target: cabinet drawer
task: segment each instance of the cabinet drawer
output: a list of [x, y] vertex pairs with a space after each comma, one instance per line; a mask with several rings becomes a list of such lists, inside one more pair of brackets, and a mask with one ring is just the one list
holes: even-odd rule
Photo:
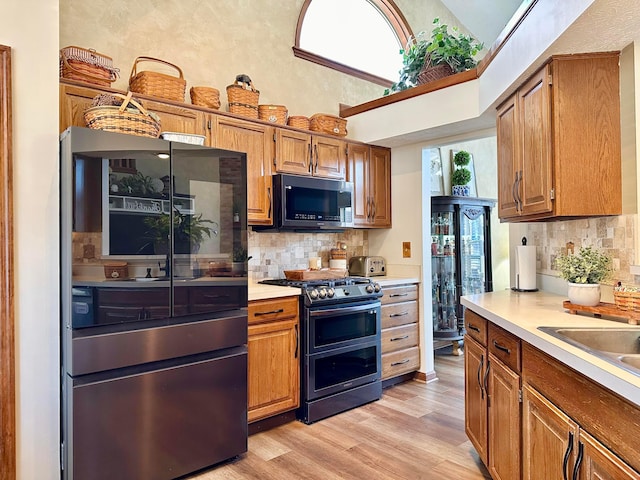
[[383, 380], [416, 370], [419, 368], [420, 361], [419, 350], [418, 346], [382, 355], [382, 378]]
[[418, 307], [416, 301], [410, 301], [382, 306], [381, 311], [381, 323], [382, 329], [418, 322]]
[[483, 346], [487, 346], [487, 320], [476, 313], [468, 309], [466, 309], [464, 313], [464, 322], [466, 333], [477, 341]]
[[381, 299], [382, 305], [400, 302], [405, 302], [413, 300], [417, 300], [417, 285], [403, 285], [405, 286], [389, 287], [383, 287], [383, 295]]
[[415, 322], [414, 324], [407, 325], [386, 329], [382, 331], [382, 354], [418, 345], [418, 326]]
[[521, 343], [519, 338], [492, 323], [489, 323], [488, 332], [488, 347], [490, 352], [515, 372], [521, 372]]
[[293, 317], [298, 315], [299, 308], [298, 297], [290, 297], [275, 299], [253, 301], [248, 303], [248, 323], [252, 324], [275, 321]]

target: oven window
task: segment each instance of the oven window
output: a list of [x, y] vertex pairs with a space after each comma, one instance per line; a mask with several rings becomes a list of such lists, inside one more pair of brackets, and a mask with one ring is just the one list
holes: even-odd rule
[[358, 349], [343, 353], [320, 358], [315, 360], [315, 389], [316, 391], [376, 373], [377, 369], [377, 346], [371, 346], [364, 348]]
[[315, 327], [314, 344], [315, 348], [326, 346], [341, 342], [372, 336], [376, 335], [376, 324], [377, 318], [376, 311], [368, 309], [364, 311], [352, 313], [345, 315], [322, 317], [315, 319], [314, 326]]

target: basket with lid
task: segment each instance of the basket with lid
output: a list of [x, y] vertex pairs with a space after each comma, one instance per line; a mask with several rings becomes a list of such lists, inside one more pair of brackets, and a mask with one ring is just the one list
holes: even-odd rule
[[318, 113], [310, 116], [310, 130], [332, 135], [343, 137], [347, 135], [347, 120], [342, 118], [326, 114]]
[[258, 106], [258, 111], [259, 119], [272, 123], [281, 124], [283, 125], [286, 124], [288, 112], [286, 106], [282, 105], [275, 105], [263, 104]]
[[258, 111], [259, 91], [255, 89], [249, 76], [244, 74], [236, 75], [235, 83], [226, 87], [229, 112], [251, 118], [259, 118]]
[[109, 87], [116, 79], [119, 73], [119, 69], [113, 66], [112, 58], [106, 55], [97, 52], [93, 49], [87, 49], [76, 46], [67, 46], [60, 50], [59, 60], [60, 76], [61, 78], [81, 81], [95, 85]]

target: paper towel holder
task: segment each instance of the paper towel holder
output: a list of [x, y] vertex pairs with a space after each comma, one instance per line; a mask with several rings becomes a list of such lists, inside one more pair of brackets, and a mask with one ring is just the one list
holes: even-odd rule
[[[516, 286], [511, 288], [512, 291], [521, 292], [537, 292], [538, 290], [537, 288], [531, 289], [523, 289], [519, 288], [519, 275], [516, 271]], [[524, 235], [521, 240], [522, 246], [526, 246], [527, 244], [527, 239]]]

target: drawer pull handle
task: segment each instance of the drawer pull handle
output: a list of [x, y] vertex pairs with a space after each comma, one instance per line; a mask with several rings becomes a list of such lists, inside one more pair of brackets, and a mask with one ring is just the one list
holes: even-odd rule
[[409, 312], [407, 311], [404, 312], [391, 314], [390, 313], [389, 317], [398, 317], [408, 315]]
[[391, 366], [396, 366], [408, 363], [410, 360], [411, 359], [407, 359], [397, 362], [391, 363]]
[[281, 309], [271, 311], [263, 312], [256, 312], [255, 311], [254, 316], [261, 316], [274, 314], [283, 313], [284, 311], [285, 310], [281, 308]]
[[474, 331], [478, 333], [480, 333], [480, 329], [474, 325], [470, 323], [469, 322], [468, 327], [469, 329]]
[[390, 297], [403, 297], [408, 296], [408, 293], [401, 293], [397, 294], [391, 294]]
[[409, 338], [409, 335], [403, 335], [405, 336], [391, 338], [390, 341], [396, 341], [403, 340]]
[[506, 353], [506, 354], [510, 355], [511, 351], [510, 349], [506, 347], [501, 345], [495, 340], [493, 342], [494, 347], [501, 351]]

